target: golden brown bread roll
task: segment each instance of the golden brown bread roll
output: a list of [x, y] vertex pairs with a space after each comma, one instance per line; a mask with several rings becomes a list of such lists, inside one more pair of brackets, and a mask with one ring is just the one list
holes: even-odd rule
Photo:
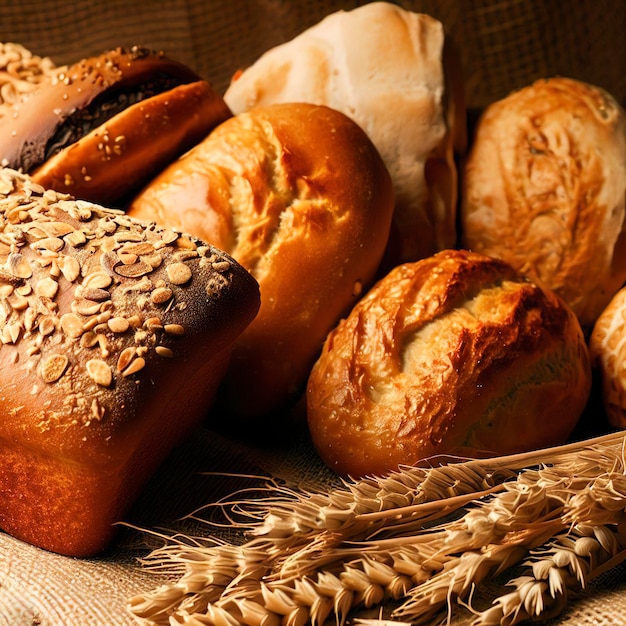
[[463, 177], [461, 219], [463, 246], [504, 260], [523, 272], [540, 280], [564, 299], [578, 316], [585, 330], [590, 330], [596, 318], [626, 279], [625, 199], [626, 195], [626, 114], [614, 99], [599, 88], [566, 78], [552, 78], [535, 82], [488, 107], [479, 123]]
[[203, 138], [216, 125], [232, 115], [220, 95], [189, 68], [158, 53], [141, 48], [111, 50], [99, 56], [84, 59], [58, 72], [54, 78], [44, 82], [27, 98], [13, 105], [11, 113], [0, 120], [0, 160], [4, 165], [27, 172], [42, 186], [94, 202], [122, 207], [131, 192], [135, 192], [166, 165]]
[[343, 114], [327, 107], [307, 104], [287, 103], [264, 107], [231, 118], [214, 130], [205, 140], [165, 170], [131, 203], [129, 214], [183, 229], [227, 251], [255, 276], [261, 286], [261, 308], [257, 317], [236, 342], [231, 364], [219, 396], [232, 413], [243, 418], [256, 418], [288, 405], [302, 393], [310, 369], [330, 328], [353, 306], [378, 269], [388, 236], [393, 205], [393, 195], [389, 175], [378, 152], [360, 127]]
[[381, 154], [393, 181], [396, 202], [385, 266], [417, 259], [456, 245], [457, 170], [454, 152], [464, 152], [466, 140], [465, 107], [461, 65], [456, 51], [441, 22], [427, 15], [409, 11], [389, 2], [372, 2], [351, 10], [332, 13], [291, 40], [268, 50], [249, 67], [238, 73], [223, 96], [234, 114], [278, 102], [307, 102], [329, 106], [351, 117], [365, 130]]
[[2, 169], [0, 179], [0, 529], [38, 546], [68, 555], [83, 556], [101, 551], [113, 537], [113, 529], [164, 456], [206, 417], [234, 341], [254, 316], [259, 306], [258, 285], [248, 273], [228, 255], [196, 239], [149, 224], [143, 224], [120, 213], [45, 190], [12, 170]]
[[626, 429], [626, 370], [624, 366], [626, 359], [626, 287], [618, 291], [598, 317], [592, 331], [589, 341], [589, 348], [592, 365], [599, 374], [600, 390], [600, 395], [609, 424], [620, 429]]
[[313, 441], [323, 460], [338, 473], [355, 477], [386, 472], [437, 455], [469, 455], [506, 454], [562, 443], [572, 431], [589, 397], [591, 382], [589, 359], [581, 328], [573, 312], [557, 296], [525, 279], [502, 261], [461, 250], [443, 252], [418, 262], [399, 266], [378, 282], [328, 337], [321, 355], [310, 375], [307, 394], [308, 421]]

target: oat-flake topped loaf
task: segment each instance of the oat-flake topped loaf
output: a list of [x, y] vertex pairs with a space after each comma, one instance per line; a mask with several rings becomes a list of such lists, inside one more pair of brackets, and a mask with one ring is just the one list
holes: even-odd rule
[[2, 169], [0, 179], [0, 528], [27, 541], [64, 554], [83, 555], [100, 551], [112, 538], [112, 529], [155, 468], [176, 443], [202, 420], [212, 401], [234, 341], [256, 314], [259, 304], [258, 285], [249, 273], [223, 252], [196, 239], [56, 192], [46, 191], [14, 170]]

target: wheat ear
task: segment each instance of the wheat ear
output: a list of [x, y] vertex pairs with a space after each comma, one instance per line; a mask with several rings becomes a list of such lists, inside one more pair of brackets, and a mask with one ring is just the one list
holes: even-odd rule
[[[361, 480], [327, 495], [280, 493], [278, 498], [250, 503], [251, 519], [246, 541], [237, 546], [216, 542], [167, 545], [153, 552], [143, 564], [172, 564], [175, 570], [185, 569], [178, 581], [131, 600], [129, 609], [136, 616], [154, 624], [213, 624], [217, 626], [258, 626], [320, 624], [333, 615], [340, 625], [355, 608], [378, 606], [393, 598], [399, 602], [391, 617], [419, 624], [457, 600], [466, 602], [472, 589], [484, 579], [531, 558], [534, 550], [553, 549], [554, 541], [579, 523], [588, 527], [611, 526], [620, 546], [624, 535], [621, 521], [626, 504], [622, 432], [581, 445], [482, 462], [471, 461], [472, 467], [507, 468], [517, 477], [474, 493], [474, 499], [457, 495], [438, 499], [436, 508], [427, 496], [417, 503], [376, 510], [372, 501], [356, 512], [348, 510], [338, 522], [336, 517], [319, 515], [319, 502], [347, 502], [360, 490]], [[510, 599], [500, 618], [506, 624], [515, 605], [520, 616], [524, 607], [519, 591], [536, 600], [532, 607], [535, 614], [549, 607], [549, 602], [540, 602], [544, 581], [537, 578], [538, 589], [525, 584], [516, 589], [517, 605]], [[277, 520], [287, 519], [290, 511], [296, 511], [302, 520], [290, 536]], [[490, 620], [503, 607], [496, 602], [490, 611]], [[445, 517], [459, 508], [459, 519]], [[245, 502], [236, 502], [239, 510], [246, 511]], [[532, 466], [519, 470], [525, 460]], [[454, 471], [463, 472], [463, 462]], [[369, 478], [362, 486], [372, 487]], [[423, 470], [425, 478], [433, 470]], [[480, 500], [486, 490], [491, 495]]]

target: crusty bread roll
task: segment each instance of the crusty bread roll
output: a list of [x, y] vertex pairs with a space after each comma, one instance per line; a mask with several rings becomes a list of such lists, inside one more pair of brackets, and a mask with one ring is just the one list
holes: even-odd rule
[[566, 78], [552, 78], [538, 81], [489, 106], [479, 122], [463, 176], [461, 222], [463, 246], [504, 260], [523, 272], [540, 280], [564, 299], [578, 316], [586, 332], [626, 279], [625, 199], [626, 195], [626, 114], [611, 96], [597, 87]]
[[225, 93], [224, 98], [234, 114], [276, 102], [301, 101], [330, 106], [350, 116], [368, 133], [387, 165], [394, 185], [396, 205], [385, 266], [413, 260], [456, 245], [457, 170], [454, 158], [455, 147], [460, 152], [464, 150], [466, 140], [465, 111], [460, 63], [442, 24], [430, 16], [408, 11], [391, 3], [373, 2], [349, 11], [336, 11], [293, 39], [267, 51], [253, 64], [238, 74]]
[[43, 189], [15, 171], [4, 169], [0, 171], [0, 449], [0, 528], [16, 537], [52, 551], [81, 557], [101, 551], [111, 541], [113, 530], [148, 478], [175, 445], [206, 417], [234, 341], [252, 319], [260, 305], [257, 281], [228, 255], [188, 236], [128, 218], [122, 212], [109, 210]]
[[473, 252], [450, 250], [414, 263], [399, 266], [378, 282], [328, 337], [321, 355], [310, 375], [307, 393], [308, 422], [314, 444], [323, 460], [339, 474], [354, 477], [382, 473], [437, 455], [461, 455], [480, 456], [512, 453], [563, 443], [573, 429], [584, 408], [590, 392], [591, 376], [587, 348], [577, 317], [557, 296], [524, 278], [502, 262]]
[[122, 208], [128, 197], [170, 162], [201, 140], [215, 126], [232, 115], [221, 95], [189, 68], [159, 53], [137, 47], [130, 49], [117, 49], [82, 60], [57, 73], [51, 80], [40, 83], [39, 87], [24, 100], [14, 104], [11, 114], [0, 120], [0, 160], [2, 164], [29, 173], [34, 181], [47, 188], [70, 194], [77, 198]]
[[622, 288], [614, 296], [606, 308], [598, 316], [589, 340], [589, 348], [592, 365], [599, 375], [599, 381], [600, 395], [607, 419], [610, 425], [620, 429], [626, 429], [626, 371], [624, 367], [626, 360], [626, 288]]
[[132, 201], [128, 214], [183, 229], [227, 251], [255, 276], [261, 286], [261, 308], [257, 317], [236, 342], [230, 367], [219, 394], [220, 400], [232, 414], [249, 421], [287, 406], [302, 393], [309, 372], [327, 333], [357, 300], [376, 274], [388, 237], [393, 206], [393, 195], [389, 175], [378, 152], [360, 127], [343, 114], [328, 107], [301, 103], [287, 103], [258, 108], [234, 117], [217, 127], [204, 141], [166, 169]]

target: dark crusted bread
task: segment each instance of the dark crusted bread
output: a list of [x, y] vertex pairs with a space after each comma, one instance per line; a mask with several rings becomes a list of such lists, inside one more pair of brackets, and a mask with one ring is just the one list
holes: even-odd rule
[[113, 49], [98, 56], [83, 59], [65, 68], [60, 68], [27, 97], [14, 104], [10, 112], [0, 119], [0, 160], [3, 165], [26, 172], [42, 185], [93, 202], [123, 207], [125, 197], [153, 177], [170, 162], [204, 138], [214, 126], [232, 115], [219, 94], [188, 67], [168, 58], [164, 54], [138, 47]]
[[256, 314], [260, 302], [257, 281], [228, 255], [194, 238], [44, 189], [16, 171], [5, 169], [0, 174], [0, 528], [31, 543], [68, 555], [88, 555], [103, 549], [111, 539], [113, 528], [160, 461], [206, 414], [229, 357], [231, 345]]

